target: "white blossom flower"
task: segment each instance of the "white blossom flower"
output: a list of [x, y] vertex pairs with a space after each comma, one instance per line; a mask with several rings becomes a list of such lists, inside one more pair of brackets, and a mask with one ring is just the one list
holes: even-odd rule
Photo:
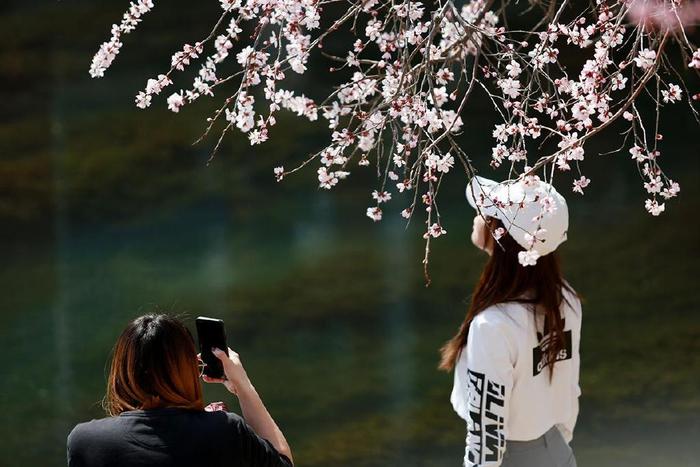
[[436, 153], [430, 152], [425, 156], [424, 165], [429, 169], [435, 169], [437, 166], [438, 161], [440, 160], [440, 156]]
[[505, 142], [508, 138], [508, 134], [506, 131], [506, 125], [504, 124], [497, 124], [494, 129], [492, 133], [493, 137], [498, 141], [501, 142]]
[[675, 102], [680, 101], [682, 92], [681, 88], [675, 84], [670, 84], [668, 90], [661, 90], [663, 101], [665, 103], [671, 103]]
[[442, 123], [443, 128], [450, 128], [450, 132], [454, 133], [458, 133], [462, 126], [463, 122], [460, 116], [453, 110], [442, 110], [441, 114], [443, 118]]
[[169, 96], [167, 100], [168, 109], [175, 113], [179, 112], [180, 108], [185, 105], [185, 101], [181, 90], [179, 93], [174, 93]]
[[633, 147], [629, 149], [629, 153], [631, 154], [631, 158], [637, 162], [642, 162], [647, 159], [647, 156], [641, 147], [634, 145]]
[[268, 139], [268, 134], [267, 129], [263, 128], [259, 130], [257, 129], [250, 132], [248, 136], [251, 145], [256, 145], [262, 143]]
[[621, 74], [622, 73], [617, 73], [617, 74], [613, 76], [611, 80], [612, 86], [612, 90], [621, 90], [625, 88], [627, 80], [628, 79]]
[[667, 180], [667, 186], [662, 190], [661, 194], [665, 199], [669, 199], [675, 197], [680, 191], [680, 187], [678, 183], [671, 180]]
[[386, 191], [382, 191], [380, 192], [376, 190], [372, 191], [372, 196], [377, 202], [379, 204], [390, 201], [391, 199], [391, 193]]
[[518, 256], [519, 263], [523, 266], [532, 266], [536, 265], [537, 260], [540, 255], [536, 250], [530, 250], [526, 251], [519, 251]]
[[437, 223], [434, 223], [429, 227], [428, 231], [424, 234], [424, 238], [428, 238], [428, 236], [430, 236], [436, 238], [447, 233], [447, 232], [442, 226]]
[[369, 207], [368, 209], [367, 207], [366, 215], [371, 219], [376, 222], [381, 220], [382, 218], [382, 210], [378, 207]]
[[434, 104], [438, 107], [442, 107], [446, 101], [447, 103], [448, 97], [445, 85], [440, 87], [434, 87], [433, 92], [429, 96], [430, 101], [433, 102], [433, 94], [434, 96]]
[[582, 194], [584, 194], [584, 188], [586, 188], [590, 183], [590, 179], [584, 176], [581, 176], [581, 177], [573, 182], [573, 187], [572, 191]]
[[401, 193], [405, 191], [406, 190], [410, 190], [412, 187], [410, 180], [404, 180], [404, 181], [397, 183], [396, 186], [399, 192]]
[[284, 168], [283, 166], [279, 166], [274, 168], [274, 173], [275, 177], [278, 182], [282, 181], [285, 171], [284, 173]]
[[144, 109], [150, 106], [152, 97], [151, 96], [151, 95], [142, 91], [137, 94], [137, 95], [135, 99], [136, 104], [138, 108]]
[[379, 37], [381, 32], [383, 28], [381, 21], [375, 19], [369, 21], [365, 29], [365, 33], [370, 40], [375, 40]]
[[498, 86], [502, 89], [503, 94], [513, 99], [517, 98], [520, 94], [521, 89], [520, 88], [521, 83], [518, 80], [510, 78], [507, 78], [498, 80]]
[[692, 68], [700, 69], [700, 49], [696, 49], [693, 53], [691, 61], [687, 65]]
[[328, 172], [327, 167], [321, 167], [317, 170], [319, 185], [321, 188], [330, 189], [338, 183], [338, 179], [334, 172]]
[[217, 36], [215, 40], [214, 45], [217, 52], [214, 56], [215, 63], [219, 63], [223, 61], [229, 54], [229, 50], [234, 47], [228, 35], [222, 35]]
[[359, 67], [360, 63], [357, 58], [355, 54], [351, 51], [349, 51], [346, 60], [347, 64], [352, 67]]
[[633, 59], [637, 66], [642, 69], [647, 70], [653, 66], [655, 62], [656, 58], [656, 51], [647, 48], [643, 48], [645, 49], [640, 50], [637, 56]]
[[191, 59], [198, 58], [200, 53], [202, 53], [203, 49], [202, 43], [198, 42], [194, 44], [196, 45], [185, 44], [182, 51], [177, 52], [172, 56], [171, 61], [171, 66], [175, 69], [180, 71], [184, 70], [186, 66], [190, 64]]
[[103, 77], [105, 72], [111, 65], [123, 44], [119, 40], [119, 34], [113, 36], [111, 40], [102, 44], [101, 45], [98, 51], [93, 58], [89, 72], [92, 78]]
[[652, 194], [655, 193], [659, 193], [663, 187], [663, 183], [660, 176], [652, 177], [648, 181], [644, 183], [644, 187], [648, 193]]
[[236, 8], [241, 5], [240, 4], [240, 0], [220, 0], [221, 8], [227, 11], [231, 9]]
[[145, 91], [146, 94], [154, 94], [158, 95], [164, 88], [173, 83], [172, 81], [167, 75], [161, 74], [155, 79], [148, 79]]
[[508, 148], [502, 144], [498, 144], [492, 148], [492, 165], [497, 167], [501, 164], [504, 159], [508, 158], [509, 154]]
[[506, 70], [508, 71], [508, 75], [512, 78], [516, 78], [523, 72], [519, 63], [513, 60], [506, 66]]
[[442, 157], [437, 161], [436, 166], [438, 172], [444, 173], [448, 173], [453, 166], [454, 162], [454, 157], [449, 153]]
[[649, 199], [645, 199], [645, 208], [648, 212], [654, 216], [660, 215], [665, 209], [665, 203], [660, 204], [655, 200]]
[[447, 68], [441, 68], [436, 74], [435, 79], [437, 84], [441, 85], [445, 85], [449, 82], [454, 80], [454, 73]]

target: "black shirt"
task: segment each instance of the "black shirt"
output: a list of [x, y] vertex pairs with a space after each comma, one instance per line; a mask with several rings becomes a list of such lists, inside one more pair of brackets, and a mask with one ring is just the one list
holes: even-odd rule
[[260, 437], [236, 414], [223, 411], [210, 412], [172, 407], [154, 409], [126, 411], [119, 415], [78, 424], [70, 433], [67, 440], [68, 467], [188, 466], [227, 467], [289, 467], [293, 465], [287, 457], [277, 452], [270, 442]]

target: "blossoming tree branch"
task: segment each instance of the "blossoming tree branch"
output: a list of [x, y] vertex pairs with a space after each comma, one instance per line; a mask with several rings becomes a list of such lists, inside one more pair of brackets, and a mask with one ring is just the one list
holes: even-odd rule
[[[254, 146], [273, 136], [277, 113], [285, 109], [310, 120], [325, 119], [330, 127], [328, 144], [317, 152], [301, 159], [295, 168], [274, 167], [277, 180], [313, 163], [321, 188], [330, 189], [349, 176], [354, 167], [376, 165], [378, 177], [366, 215], [379, 222], [384, 214], [382, 207], [397, 192], [411, 193], [401, 215], [409, 220], [417, 211], [425, 213], [425, 262], [427, 266], [431, 239], [445, 234], [437, 204], [440, 181], [459, 164], [470, 178], [474, 173], [471, 156], [456, 139], [465, 128], [461, 117], [475, 94], [488, 97], [498, 122], [494, 127], [490, 166], [508, 165], [510, 180], [564, 179], [574, 192], [582, 194], [591, 181], [581, 171], [587, 141], [615, 123], [621, 151], [627, 151], [638, 167], [641, 181], [648, 195], [643, 206], [655, 217], [665, 210], [665, 201], [678, 195], [680, 188], [660, 166], [662, 138], [658, 125], [665, 107], [683, 105], [698, 122], [697, 90], [688, 89], [690, 76], [700, 70], [700, 52], [686, 33], [700, 19], [700, 5], [686, 0], [643, 0], [547, 1], [475, 0], [463, 4], [450, 0], [436, 0], [429, 4], [405, 0], [220, 0], [222, 12], [207, 36], [173, 54], [169, 70], [147, 81], [135, 98], [136, 107], [144, 109], [169, 88], [186, 67], [199, 66], [197, 77], [182, 90], [167, 92], [167, 107], [175, 113], [199, 98], [218, 98], [221, 106], [208, 118], [203, 138], [214, 131], [218, 138], [213, 154], [230, 131], [241, 131]], [[305, 74], [312, 53], [323, 55], [349, 78], [319, 102], [284, 86], [289, 74]], [[119, 23], [112, 26], [110, 39], [101, 45], [90, 66], [91, 77], [102, 77], [121, 50], [124, 40], [154, 7], [153, 0], [133, 1]], [[326, 53], [322, 46], [327, 37], [341, 31], [352, 33], [341, 55]], [[536, 20], [525, 29], [509, 27], [509, 20], [527, 11], [537, 10]], [[545, 217], [552, 204], [545, 195], [537, 200]], [[566, 55], [584, 57], [573, 69]], [[522, 264], [535, 264], [532, 253]], [[641, 98], [653, 103], [642, 109]]]

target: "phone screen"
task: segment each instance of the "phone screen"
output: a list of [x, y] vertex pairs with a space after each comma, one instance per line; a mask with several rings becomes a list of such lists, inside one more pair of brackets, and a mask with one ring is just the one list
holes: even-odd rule
[[211, 352], [211, 347], [216, 347], [228, 353], [224, 324], [223, 320], [205, 317], [200, 316], [196, 318], [196, 326], [198, 337], [201, 358], [205, 365], [203, 372], [206, 375], [213, 378], [225, 378], [222, 362]]

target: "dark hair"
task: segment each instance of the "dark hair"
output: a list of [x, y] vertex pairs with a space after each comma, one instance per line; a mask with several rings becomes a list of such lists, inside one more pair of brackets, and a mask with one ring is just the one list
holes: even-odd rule
[[[518, 253], [525, 250], [507, 233], [496, 242], [488, 230], [486, 234], [487, 241], [493, 243], [493, 252], [485, 266], [472, 296], [470, 305], [458, 332], [441, 349], [440, 369], [447, 371], [453, 370], [460, 353], [467, 342], [470, 323], [478, 313], [495, 304], [506, 302], [518, 302], [528, 304], [534, 313], [544, 313], [547, 328], [553, 330], [554, 334], [546, 350], [550, 382], [552, 377], [557, 354], [565, 345], [560, 307], [564, 298], [563, 294], [564, 288], [575, 294], [561, 274], [558, 255], [556, 251], [539, 258], [535, 266], [523, 266], [519, 264]], [[492, 231], [504, 225], [497, 218], [487, 218], [485, 229]]]
[[149, 314], [140, 317], [131, 322], [119, 337], [114, 347], [107, 387], [107, 392], [103, 402], [103, 406], [108, 415], [115, 416], [127, 410], [144, 409], [172, 406], [203, 410], [204, 405], [194, 340], [188, 329], [177, 319], [164, 314]]

